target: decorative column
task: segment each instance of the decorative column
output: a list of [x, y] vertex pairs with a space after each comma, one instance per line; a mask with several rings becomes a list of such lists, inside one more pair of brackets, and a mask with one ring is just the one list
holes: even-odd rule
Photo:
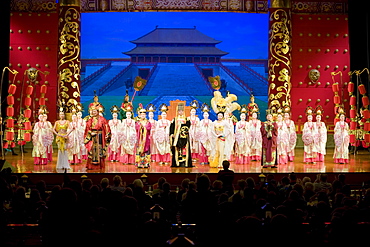
[[268, 77], [269, 85], [269, 92], [268, 107], [276, 113], [277, 108], [287, 105], [291, 108], [291, 59], [292, 45], [291, 47], [292, 39], [291, 10], [291, 0], [270, 0], [269, 5], [269, 52], [268, 56], [269, 70], [268, 69], [269, 79]]
[[80, 53], [80, 0], [59, 0], [59, 20], [58, 31], [59, 35], [58, 48], [58, 102], [66, 105], [68, 109], [67, 112], [70, 112], [72, 106], [77, 104], [80, 100], [80, 72], [81, 68]]

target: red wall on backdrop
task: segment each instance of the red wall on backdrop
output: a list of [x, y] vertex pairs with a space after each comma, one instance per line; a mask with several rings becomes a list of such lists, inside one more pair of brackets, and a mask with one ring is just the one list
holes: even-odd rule
[[[58, 13], [34, 13], [14, 12], [11, 15], [10, 30], [10, 59], [9, 64], [11, 69], [18, 71], [15, 81], [17, 88], [15, 96], [15, 116], [17, 117], [19, 113], [20, 107], [24, 108], [24, 99], [21, 107], [20, 105], [22, 88], [23, 83], [23, 91], [25, 92], [29, 81], [24, 72], [32, 67], [40, 71], [37, 79], [38, 83], [34, 85], [34, 91], [32, 99], [34, 103], [36, 113], [39, 106], [38, 101], [40, 94], [40, 88], [42, 84], [47, 84], [47, 92], [44, 98], [47, 98], [46, 105], [49, 112], [49, 120], [53, 122], [56, 118], [57, 81], [58, 31]], [[13, 76], [9, 74], [9, 80], [13, 81]], [[44, 76], [45, 71], [50, 73]]]
[[[332, 88], [333, 81], [332, 72], [337, 73], [334, 77], [334, 81], [341, 85], [342, 95], [342, 104], [343, 102], [348, 113], [348, 98], [347, 84], [350, 79], [348, 73], [350, 70], [350, 63], [348, 31], [348, 15], [321, 15], [314, 14], [310, 15], [296, 14], [292, 14], [292, 76], [291, 80], [292, 84], [292, 89], [291, 94], [293, 118], [301, 128], [306, 120], [305, 110], [307, 106], [315, 107], [320, 104], [324, 110], [324, 115], [323, 120], [328, 125], [329, 131], [333, 130], [334, 115], [335, 117], [333, 99], [334, 95]], [[320, 73], [319, 83], [310, 83], [308, 74], [311, 69], [317, 69]]]

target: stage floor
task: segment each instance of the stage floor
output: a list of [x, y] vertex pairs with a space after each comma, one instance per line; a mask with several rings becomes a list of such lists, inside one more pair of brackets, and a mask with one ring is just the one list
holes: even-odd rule
[[[370, 172], [370, 154], [368, 150], [361, 149], [355, 154], [350, 154], [350, 160], [348, 164], [335, 164], [333, 161], [333, 150], [328, 148], [325, 158], [325, 162], [319, 162], [315, 164], [307, 164], [303, 162], [303, 148], [296, 148], [296, 156], [294, 161], [284, 165], [279, 165], [278, 168], [262, 168], [260, 162], [253, 161], [249, 164], [242, 165], [231, 162], [230, 169], [237, 173], [289, 173], [293, 172], [298, 173], [366, 173]], [[83, 164], [77, 165], [72, 165], [68, 173], [155, 173], [216, 173], [221, 169], [217, 168], [210, 168], [209, 165], [201, 165], [195, 161], [195, 167], [191, 168], [173, 168], [168, 165], [161, 165], [153, 162], [149, 168], [138, 168], [133, 165], [124, 165], [119, 162], [114, 162], [106, 161], [106, 166], [104, 170], [85, 170], [85, 160]], [[20, 153], [16, 146], [15, 151], [18, 155], [14, 155], [10, 152], [5, 153], [5, 161], [4, 168], [10, 165], [13, 173], [64, 173], [64, 170], [60, 171], [56, 171], [57, 150], [54, 150], [53, 157], [53, 161], [46, 165], [34, 165], [30, 149], [26, 149], [27, 153]]]

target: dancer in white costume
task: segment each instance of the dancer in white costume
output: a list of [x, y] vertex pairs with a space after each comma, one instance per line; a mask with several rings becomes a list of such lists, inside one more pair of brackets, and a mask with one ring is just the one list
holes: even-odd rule
[[121, 121], [118, 117], [119, 110], [118, 106], [115, 105], [110, 108], [112, 115], [113, 118], [108, 121], [108, 124], [111, 130], [111, 138], [110, 142], [108, 146], [108, 160], [115, 162], [119, 161], [120, 157], [121, 146], [121, 142], [122, 138], [121, 139], [122, 131], [122, 125]]

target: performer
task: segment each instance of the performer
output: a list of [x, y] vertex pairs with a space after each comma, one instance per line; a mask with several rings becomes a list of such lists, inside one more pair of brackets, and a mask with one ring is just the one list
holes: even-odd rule
[[213, 124], [212, 120], [209, 119], [209, 114], [210, 108], [207, 103], [203, 103], [201, 107], [201, 109], [203, 113], [203, 118], [200, 122], [200, 146], [199, 161], [201, 165], [204, 165], [209, 164], [209, 158], [211, 154], [212, 149], [214, 149], [214, 145], [215, 139], [213, 133], [212, 134], [213, 128]]
[[199, 157], [199, 154], [201, 149], [200, 146], [200, 121], [199, 117], [196, 116], [196, 111], [199, 107], [198, 101], [194, 100], [193, 100], [190, 105], [191, 109], [190, 111], [190, 115], [188, 118], [189, 122], [190, 120], [189, 137], [190, 139], [191, 155], [194, 163]]
[[99, 106], [91, 106], [92, 112], [92, 117], [88, 120], [86, 124], [85, 135], [85, 140], [84, 142], [86, 146], [88, 152], [87, 169], [94, 169], [98, 168], [104, 172], [105, 166], [105, 160], [106, 156], [107, 146], [110, 141], [111, 135], [110, 129], [106, 119], [102, 116], [99, 115]]
[[333, 158], [335, 163], [339, 163], [341, 164], [348, 163], [349, 145], [349, 126], [347, 122], [345, 120], [345, 114], [344, 112], [339, 114], [339, 121], [335, 124], [334, 133], [334, 140], [335, 146]]
[[154, 159], [156, 156], [157, 153], [158, 155], [158, 151], [154, 141], [154, 136], [156, 128], [157, 121], [154, 118], [154, 113], [156, 109], [154, 105], [152, 104], [148, 104], [146, 108], [146, 110], [148, 113], [148, 120], [151, 124], [151, 129], [149, 137], [150, 141], [150, 156], [152, 160], [153, 161], [157, 161]]
[[235, 163], [238, 164], [249, 164], [250, 155], [251, 137], [250, 129], [248, 121], [246, 121], [246, 119], [248, 112], [246, 104], [241, 106], [240, 115], [240, 119], [241, 120], [236, 123], [235, 134], [235, 156], [236, 158]]
[[172, 162], [171, 167], [193, 167], [190, 146], [189, 134], [190, 122], [185, 116], [185, 106], [183, 103], [179, 103], [177, 107], [177, 113], [176, 117], [172, 121], [170, 127], [170, 134], [172, 157]]
[[317, 146], [315, 142], [315, 138], [317, 137], [318, 133], [316, 127], [316, 126], [313, 122], [313, 108], [309, 105], [306, 109], [307, 122], [304, 123], [304, 126], [302, 132], [302, 138], [304, 145], [304, 157], [303, 161], [307, 163], [314, 163], [316, 162], [317, 154]]
[[247, 106], [248, 110], [248, 119], [250, 119], [253, 113], [254, 112], [258, 112], [259, 110], [258, 104], [256, 103], [255, 102], [255, 98], [253, 94], [251, 94], [250, 99], [250, 104], [249, 102]]
[[83, 109], [81, 104], [80, 103], [76, 105], [77, 112], [76, 117], [77, 115], [77, 122], [78, 138], [80, 147], [81, 155], [82, 160], [87, 160], [88, 158], [86, 146], [84, 144], [84, 135], [86, 127], [86, 122], [82, 117], [82, 113]]
[[260, 129], [262, 137], [262, 164], [263, 168], [267, 168], [269, 167], [273, 168], [277, 168], [276, 163], [276, 156], [277, 142], [276, 144], [278, 132], [278, 128], [276, 124], [273, 120], [273, 116], [270, 108], [269, 110], [266, 110], [266, 121], [261, 125], [261, 129]]
[[109, 120], [108, 123], [109, 127], [111, 131], [111, 139], [108, 146], [108, 160], [115, 162], [119, 161], [120, 157], [121, 143], [122, 138], [120, 136], [122, 132], [121, 120], [118, 119], [118, 116], [119, 110], [118, 106], [114, 105], [115, 106], [112, 106], [110, 110], [112, 114], [113, 119]]
[[231, 150], [226, 148], [226, 137], [232, 135], [233, 135], [233, 130], [227, 120], [224, 119], [224, 112], [222, 112], [222, 111], [217, 113], [217, 118], [218, 119], [213, 122], [213, 134], [216, 139], [216, 141], [214, 149], [212, 150], [211, 157], [210, 167], [215, 167], [222, 168], [222, 164], [224, 160], [229, 160], [230, 158], [230, 154], [227, 150]]
[[296, 127], [294, 122], [291, 118], [291, 109], [289, 105], [285, 103], [284, 108], [284, 122], [287, 127], [288, 131], [288, 146], [287, 151], [288, 161], [294, 161], [295, 154], [295, 150], [297, 139]]
[[[126, 117], [126, 111], [127, 109], [131, 109], [132, 105], [129, 98], [128, 91], [129, 90], [126, 90], [126, 94], [125, 94], [123, 102], [121, 103], [120, 112], [120, 116], [121, 120], [125, 119]], [[131, 114], [132, 116], [132, 112], [131, 110]]]
[[82, 163], [83, 155], [81, 148], [82, 145], [84, 145], [84, 139], [81, 139], [80, 128], [78, 121], [77, 113], [77, 109], [74, 107], [72, 107], [71, 112], [71, 122], [69, 123], [66, 136], [68, 136], [67, 142], [67, 146], [68, 160], [71, 165], [80, 164]]
[[224, 113], [224, 120], [228, 125], [228, 129], [230, 130], [230, 134], [225, 136], [225, 151], [226, 159], [230, 161], [234, 157], [235, 151], [235, 134], [234, 136], [235, 131], [235, 127], [237, 120], [237, 118], [228, 110], [230, 108], [227, 108], [227, 109]]
[[124, 164], [135, 164], [136, 154], [136, 146], [137, 140], [136, 125], [135, 120], [132, 118], [133, 108], [132, 104], [127, 104], [124, 111], [125, 113], [125, 119], [122, 120], [122, 134], [121, 139], [122, 137], [121, 144], [122, 142], [121, 149], [121, 154], [120, 161]]
[[56, 170], [58, 171], [69, 170], [71, 169], [68, 161], [68, 154], [66, 149], [67, 147], [67, 130], [69, 125], [69, 121], [65, 119], [65, 113], [66, 109], [65, 106], [61, 105], [59, 107], [59, 120], [57, 120], [54, 124], [53, 132], [56, 134], [56, 143], [58, 147], [58, 156], [56, 166]]
[[[154, 134], [153, 135], [152, 134], [155, 147], [156, 153], [152, 159], [160, 163], [161, 164], [167, 164], [171, 161], [171, 157], [170, 134], [170, 127], [171, 121], [167, 119], [167, 114], [168, 108], [167, 106], [164, 102], [159, 108], [161, 112], [161, 117], [156, 123]], [[150, 155], [153, 156], [153, 154]]]
[[150, 165], [151, 160], [150, 155], [150, 137], [151, 129], [152, 125], [151, 124], [146, 117], [146, 110], [140, 102], [138, 110], [139, 119], [136, 123], [136, 130], [138, 142], [137, 141], [136, 151], [137, 157], [136, 155], [136, 160], [135, 165], [136, 163], [137, 168], [148, 168]]
[[24, 147], [26, 144], [25, 138], [24, 136], [26, 131], [25, 130], [24, 123], [25, 123], [27, 119], [24, 117], [24, 113], [22, 108], [19, 115], [19, 116], [17, 120], [18, 133], [17, 134], [17, 142], [20, 147], [20, 151], [23, 153], [27, 153], [27, 152], [24, 148]]
[[289, 148], [289, 134], [288, 129], [283, 118], [283, 110], [282, 108], [278, 108], [277, 113], [277, 119], [276, 124], [278, 129], [277, 144], [277, 152], [278, 164], [287, 164], [288, 162], [288, 153], [287, 155]]
[[32, 157], [34, 157], [34, 165], [46, 165], [47, 163], [52, 161], [52, 157], [53, 149], [52, 145], [54, 137], [53, 132], [53, 127], [51, 123], [47, 119], [47, 111], [45, 107], [41, 107], [39, 110], [39, 118], [38, 116], [39, 121], [35, 123], [33, 130], [33, 134], [32, 139], [33, 144]]
[[358, 148], [361, 147], [362, 147], [369, 150], [370, 152], [370, 149], [365, 140], [365, 135], [366, 131], [364, 130], [364, 126], [366, 122], [366, 118], [364, 117], [363, 112], [365, 110], [362, 106], [359, 111], [359, 113], [357, 113], [356, 120], [357, 123], [355, 132], [355, 137], [356, 141], [352, 147], [351, 145], [351, 154], [355, 154], [356, 153]]
[[261, 159], [262, 143], [261, 126], [261, 122], [258, 118], [259, 109], [257, 108], [252, 108], [252, 113], [250, 118], [249, 119], [250, 133], [251, 135], [250, 160], [255, 161], [260, 161]]
[[317, 137], [315, 137], [316, 141], [317, 158], [316, 159], [317, 162], [323, 162], [326, 154], [327, 133], [327, 129], [325, 123], [321, 121], [323, 113], [323, 109], [322, 109], [321, 105], [318, 105], [315, 110], [316, 119], [315, 126], [317, 130]]

